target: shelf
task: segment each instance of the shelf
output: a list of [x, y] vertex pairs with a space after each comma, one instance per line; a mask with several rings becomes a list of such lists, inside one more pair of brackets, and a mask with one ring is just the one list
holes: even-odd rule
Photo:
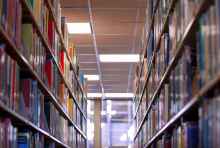
[[[175, 67], [178, 63], [178, 62], [182, 55], [182, 53], [184, 50], [184, 46], [186, 45], [190, 45], [194, 43], [194, 40], [188, 38], [191, 36], [191, 37], [195, 36], [196, 32], [199, 28], [199, 19], [202, 15], [209, 7], [211, 2], [209, 1], [203, 0], [197, 9], [195, 14], [194, 16], [186, 28], [185, 31], [184, 36], [183, 34], [182, 39], [176, 51], [174, 56], [171, 60], [168, 66], [166, 71], [163, 76], [158, 87], [153, 96], [147, 110], [146, 111], [143, 119], [142, 120], [140, 125], [134, 138], [134, 140], [140, 131], [147, 117], [147, 115], [150, 111], [150, 110], [156, 99], [157, 94], [158, 94], [165, 83], [168, 82], [169, 77], [171, 72]], [[219, 84], [217, 83], [220, 82], [220, 72], [214, 79], [207, 84], [204, 88], [199, 91], [198, 96], [200, 98], [205, 94]], [[170, 5], [169, 8], [170, 13], [172, 9], [173, 9], [175, 1], [177, 0], [173, 0]], [[162, 30], [165, 30], [166, 24], [169, 25], [165, 22]], [[166, 17], [165, 21], [168, 21], [168, 17], [167, 17]], [[155, 48], [154, 54], [156, 53], [156, 49], [158, 48]], [[146, 86], [147, 81], [146, 80], [144, 89]], [[160, 35], [161, 38], [162, 34], [162, 32]], [[158, 43], [155, 45], [159, 46]], [[167, 13], [167, 16], [170, 14], [168, 13]], [[161, 40], [157, 41], [160, 42], [160, 41]]]
[[[86, 120], [86, 117], [81, 108], [78, 104], [78, 102], [77, 102], [73, 92], [72, 93], [72, 89], [70, 89], [69, 85], [65, 79], [61, 69], [61, 66], [60, 65], [56, 60], [49, 45], [46, 40], [45, 37], [44, 37], [42, 32], [38, 26], [36, 20], [34, 19], [32, 11], [29, 6], [26, 0], [21, 0], [21, 3], [23, 7], [24, 7], [28, 14], [26, 17], [27, 18], [22, 20], [24, 20], [23, 22], [33, 23], [33, 24], [36, 29], [38, 36], [42, 37], [41, 38], [42, 43], [46, 50], [47, 54], [47, 56], [50, 56], [53, 60], [55, 65], [57, 66], [58, 70], [58, 74], [61, 76], [62, 80], [65, 84], [69, 91], [71, 95], [70, 95], [74, 100], [74, 101], [77, 105], [77, 106], [84, 117]], [[78, 82], [78, 79], [77, 80]]]
[[85, 96], [86, 96], [84, 92], [83, 88], [81, 84], [81, 81], [79, 81], [75, 71], [75, 69], [70, 57], [69, 53], [64, 45], [64, 41], [62, 31], [61, 32], [59, 25], [58, 27], [58, 23], [53, 11], [52, 5], [50, 0], [45, 0], [45, 2], [47, 6], [47, 8], [48, 8], [51, 15], [50, 15], [53, 21], [57, 32], [60, 37], [60, 41], [62, 46], [62, 48], [66, 53], [68, 59], [70, 63], [70, 67], [74, 74], [76, 79], [77, 79], [77, 83], [79, 84], [80, 88], [83, 93], [85, 101], [86, 100], [87, 100]]
[[55, 138], [45, 131], [38, 127], [34, 124], [33, 123], [28, 121], [29, 120], [25, 118], [19, 114], [15, 112], [0, 102], [0, 109], [2, 114], [1, 115], [2, 117], [6, 116], [11, 119], [12, 125], [19, 126], [23, 126], [27, 127], [27, 125], [30, 130], [31, 128], [31, 131], [36, 131], [44, 135], [47, 140], [47, 141], [51, 141], [55, 142], [56, 147], [57, 146], [61, 146], [64, 147], [69, 148], [68, 146], [62, 143], [62, 142]]
[[182, 116], [190, 114], [190, 112], [198, 108], [199, 106], [199, 99], [198, 97], [194, 97], [189, 103], [174, 116], [160, 131], [152, 138], [144, 148], [150, 148], [152, 144], [161, 138], [165, 131], [169, 131], [173, 129], [174, 128], [176, 124], [180, 124], [181, 122], [181, 118]]
[[146, 87], [146, 85], [150, 77], [151, 69], [153, 64], [152, 64], [155, 57], [155, 56], [154, 52], [153, 55], [151, 59], [149, 67], [148, 72], [146, 76], [145, 83], [141, 93], [141, 98], [138, 104], [138, 107], [134, 115], [134, 119], [132, 120], [135, 120], [137, 114], [141, 103], [142, 102], [142, 98]]
[[[73, 123], [71, 119], [70, 121], [70, 118], [59, 104], [50, 91], [45, 85], [36, 73], [32, 68], [28, 62], [20, 52], [8, 36], [2, 27], [1, 25], [0, 28], [1, 41], [6, 44], [6, 51], [13, 59], [17, 61], [18, 65], [21, 66], [20, 71], [21, 69], [21, 74], [26, 76], [32, 79], [36, 79], [37, 81], [37, 85], [38, 87], [44, 95], [49, 96], [52, 100], [53, 104], [57, 110], [61, 111], [60, 113], [65, 119], [69, 119], [68, 121], [71, 123]], [[6, 107], [7, 108], [5, 108], [1, 106], [0, 107], [3, 108], [5, 112], [14, 114], [12, 113], [15, 112], [11, 110]], [[72, 124], [78, 131], [80, 133], [85, 137], [85, 136], [80, 129], [73, 124]], [[25, 122], [26, 122], [25, 119], [20, 119], [20, 121]], [[83, 113], [84, 117], [86, 116]], [[21, 118], [23, 117], [21, 116], [20, 116]], [[78, 103], [77, 104], [79, 107]], [[19, 118], [18, 116], [17, 118]]]

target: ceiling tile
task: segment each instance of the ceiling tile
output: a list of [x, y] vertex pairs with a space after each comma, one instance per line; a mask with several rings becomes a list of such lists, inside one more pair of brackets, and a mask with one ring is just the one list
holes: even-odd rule
[[133, 63], [132, 66], [132, 71], [136, 71], [136, 67], [140, 64], [138, 63]]
[[100, 63], [100, 68], [103, 69], [130, 69], [130, 63]]
[[88, 85], [90, 86], [91, 85], [100, 85], [100, 81], [88, 81]]
[[90, 22], [90, 18], [89, 9], [62, 9], [62, 11], [61, 15], [64, 17], [66, 17], [66, 21], [67, 23], [70, 22]]
[[113, 76], [115, 75], [111, 76], [108, 76], [102, 75], [102, 79], [103, 81], [114, 80], [127, 81], [128, 79], [128, 75], [126, 76]]
[[133, 35], [96, 35], [96, 41], [97, 45], [133, 45], [133, 41], [134, 37]]
[[142, 8], [146, 8], [147, 9], [148, 0], [141, 0], [141, 4], [140, 7]]
[[96, 55], [78, 55], [78, 58], [80, 62], [97, 62]]
[[94, 46], [92, 47], [75, 47], [76, 54], [95, 54], [95, 47]]
[[94, 45], [93, 36], [91, 35], [70, 35], [70, 42], [73, 43], [75, 44], [73, 45]]
[[135, 28], [136, 23], [94, 23], [94, 30], [95, 34], [134, 34]]
[[137, 13], [137, 9], [92, 9], [92, 12], [93, 22], [127, 22], [131, 23], [132, 22], [136, 22]]
[[135, 45], [141, 45], [142, 35], [136, 35]]
[[135, 46], [134, 54], [139, 54], [141, 51], [141, 46]]
[[81, 75], [82, 74], [89, 75], [99, 75], [99, 73], [98, 69], [96, 70], [80, 70]]
[[80, 67], [81, 71], [83, 69], [98, 69], [98, 64], [96, 63], [80, 63]]
[[139, 17], [138, 22], [146, 23], [146, 9], [140, 9]]
[[131, 54], [132, 52], [132, 50], [133, 46], [131, 45], [129, 46], [98, 46], [97, 49], [99, 54]]
[[[102, 70], [101, 68], [101, 74], [104, 75], [129, 75], [129, 69], [125, 70]], [[116, 63], [115, 62], [115, 64], [116, 64]]]
[[111, 89], [104, 89], [104, 92], [107, 93], [127, 93], [127, 89], [125, 88], [121, 89], [123, 88], [118, 89], [115, 88]]
[[107, 85], [127, 85], [128, 83], [128, 81], [120, 81], [114, 80], [116, 81], [104, 81], [102, 82], [104, 86]]
[[88, 0], [59, 0], [61, 8], [64, 7], [70, 7], [74, 8], [81, 7], [88, 7]]
[[121, 86], [116, 86], [118, 85], [114, 86], [105, 86], [104, 89], [127, 89], [127, 85]]
[[91, 7], [94, 8], [138, 8], [138, 4], [139, 0], [128, 0], [130, 1], [126, 0], [103, 0], [105, 1], [101, 0], [91, 0]]
[[146, 23], [138, 23], [137, 29], [137, 33], [135, 34], [143, 35], [143, 29], [146, 25]]

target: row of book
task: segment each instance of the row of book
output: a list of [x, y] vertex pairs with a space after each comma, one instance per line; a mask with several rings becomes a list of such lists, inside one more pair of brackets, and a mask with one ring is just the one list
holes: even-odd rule
[[[179, 127], [177, 124], [173, 130], [174, 131], [165, 132], [165, 134], [158, 140], [157, 140], [150, 145], [149, 147], [154, 148], [194, 148], [199, 147], [199, 125], [197, 121], [185, 121], [185, 122], [180, 125]], [[144, 138], [139, 140], [139, 141], [136, 140], [134, 144], [134, 147], [137, 148], [146, 146], [147, 142], [148, 144], [148, 138], [147, 140], [145, 136]], [[148, 120], [143, 127], [143, 129], [140, 134], [144, 134], [149, 131], [147, 125]], [[206, 138], [209, 136], [205, 136]]]
[[[139, 95], [135, 95], [137, 96], [135, 102], [139, 102], [141, 98], [141, 94], [140, 89], [142, 91], [145, 81], [144, 81], [148, 72], [151, 67], [149, 66], [153, 66], [150, 72], [150, 76], [149, 81], [147, 84], [147, 100], [149, 101], [156, 90], [160, 84], [160, 82], [169, 64], [169, 63], [174, 55], [182, 36], [185, 29], [192, 17], [193, 12], [195, 4], [195, 1], [182, 0], [181, 2], [175, 4], [174, 12], [169, 13], [169, 33], [165, 33], [159, 38], [167, 12], [169, 4], [172, 2], [170, 1], [159, 1], [158, 7], [156, 10], [153, 29], [151, 29], [150, 34], [149, 40], [146, 46], [147, 46], [147, 57], [144, 61], [144, 65], [140, 79], [140, 80], [143, 79], [140, 84], [142, 84], [136, 87], [139, 91]], [[155, 50], [156, 50], [156, 54], [154, 55], [155, 59], [155, 60], [152, 65], [152, 59], [154, 51]], [[161, 40], [159, 49], [155, 49], [155, 47], [159, 41], [160, 40]], [[143, 36], [147, 35], [146, 34], [146, 33], [144, 28]], [[149, 5], [152, 5], [153, 1], [149, 1]], [[144, 54], [146, 52], [142, 51], [141, 50], [141, 54]], [[178, 29], [177, 26], [182, 26]], [[182, 17], [181, 21], [178, 19]], [[177, 25], [177, 22], [179, 22], [179, 25]], [[142, 44], [146, 42], [142, 41]], [[151, 18], [152, 16], [154, 14], [151, 14]], [[148, 19], [146, 20], [150, 20], [152, 19]], [[182, 29], [182, 31], [178, 30]], [[184, 16], [187, 15], [186, 17]], [[140, 70], [140, 65], [139, 68]]]
[[[31, 131], [29, 128], [19, 127], [13, 126], [10, 118], [0, 118], [0, 147], [3, 148], [51, 148], [55, 148], [56, 144], [52, 142], [44, 141], [44, 135], [35, 131]], [[69, 127], [67, 123], [66, 125], [65, 134], [65, 144], [70, 147], [73, 148], [84, 148], [85, 146], [85, 140], [80, 134], [75, 131], [74, 127], [70, 126]]]
[[[197, 41], [196, 46], [185, 46], [184, 50], [180, 59], [174, 70], [171, 71], [169, 78], [169, 84], [164, 84], [161, 91], [156, 97], [155, 102], [147, 116], [147, 122], [142, 126], [142, 130], [137, 137], [138, 137], [135, 141], [135, 145], [139, 147], [142, 145], [146, 145], [165, 124], [173, 117], [194, 97], [198, 90], [204, 87], [208, 82], [214, 78], [218, 72], [218, 53], [219, 41], [218, 43], [219, 33], [213, 28], [219, 28], [218, 19], [219, 21], [219, 2], [215, 0], [215, 5], [210, 6], [207, 12], [203, 14], [199, 21], [198, 31], [196, 37]], [[181, 1], [175, 4], [174, 12], [171, 12], [169, 16], [170, 20], [169, 36], [165, 33], [161, 38], [160, 48], [155, 55], [155, 60], [147, 86], [146, 91], [143, 96], [139, 111], [135, 120], [135, 124], [136, 132], [148, 106], [151, 101], [152, 97], [157, 89], [170, 61], [175, 54], [176, 49], [177, 49], [183, 35], [184, 31], [192, 17], [193, 9], [196, 5], [195, 1]], [[153, 144], [152, 147], [164, 147], [165, 143], [168, 144], [167, 147], [197, 147], [199, 143], [205, 147], [216, 147], [218, 144], [216, 137], [220, 133], [217, 125], [218, 115], [218, 97], [215, 98], [211, 95], [203, 97], [203, 102], [199, 110], [199, 124], [196, 122], [188, 122], [176, 127], [171, 135], [166, 141], [160, 140]], [[192, 132], [194, 133], [189, 134], [185, 131]], [[200, 142], [198, 142], [198, 137], [200, 137]], [[163, 38], [167, 37], [167, 41]], [[198, 79], [200, 83], [196, 83]], [[201, 131], [198, 134], [198, 129]], [[183, 17], [186, 15], [187, 13], [187, 17]]]

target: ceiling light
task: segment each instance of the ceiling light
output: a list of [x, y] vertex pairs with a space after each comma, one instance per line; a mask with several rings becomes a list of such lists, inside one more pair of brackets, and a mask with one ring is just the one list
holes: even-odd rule
[[87, 97], [90, 98], [97, 98], [95, 97], [100, 98], [102, 97], [102, 94], [100, 93], [87, 93]]
[[114, 115], [118, 112], [116, 111], [112, 111], [111, 110], [110, 115]]
[[127, 139], [127, 134], [123, 134], [120, 138], [120, 141], [126, 141]]
[[67, 23], [68, 29], [70, 34], [91, 34], [92, 33], [91, 30], [91, 24], [89, 23]]
[[90, 81], [94, 81], [99, 80], [99, 75], [84, 75], [84, 78], [87, 78], [89, 82]]
[[104, 127], [105, 123], [101, 123], [101, 127]]
[[[133, 93], [105, 93], [105, 97], [108, 98], [133, 98]], [[102, 93], [89, 93], [87, 94], [88, 98], [101, 98], [102, 97]]]
[[108, 98], [133, 98], [133, 93], [105, 93], [105, 97]]
[[101, 115], [106, 115], [106, 111], [101, 111]]
[[139, 54], [101, 54], [99, 55], [100, 61], [101, 62], [139, 62]]

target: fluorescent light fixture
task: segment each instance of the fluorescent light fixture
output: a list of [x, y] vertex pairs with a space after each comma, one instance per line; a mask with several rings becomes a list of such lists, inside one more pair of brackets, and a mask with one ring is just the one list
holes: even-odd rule
[[99, 80], [99, 75], [84, 75], [84, 78], [88, 78], [88, 81], [94, 81]]
[[106, 115], [106, 111], [101, 111], [101, 115]]
[[100, 61], [101, 62], [139, 62], [139, 54], [101, 54], [99, 55]]
[[105, 93], [105, 97], [108, 98], [133, 98], [133, 93]]
[[[105, 98], [133, 98], [133, 93], [105, 93]], [[101, 98], [102, 97], [102, 93], [89, 93], [87, 94], [88, 98]]]
[[118, 112], [116, 111], [112, 111], [108, 114], [113, 115], [114, 115]]
[[126, 141], [127, 139], [127, 134], [123, 134], [120, 138], [120, 141]]
[[89, 23], [67, 23], [68, 29], [70, 34], [91, 34], [92, 33], [91, 30], [91, 24]]
[[102, 93], [89, 93], [87, 94], [88, 98], [96, 98], [94, 97], [101, 98], [102, 97]]
[[105, 123], [101, 123], [101, 128], [104, 127]]

